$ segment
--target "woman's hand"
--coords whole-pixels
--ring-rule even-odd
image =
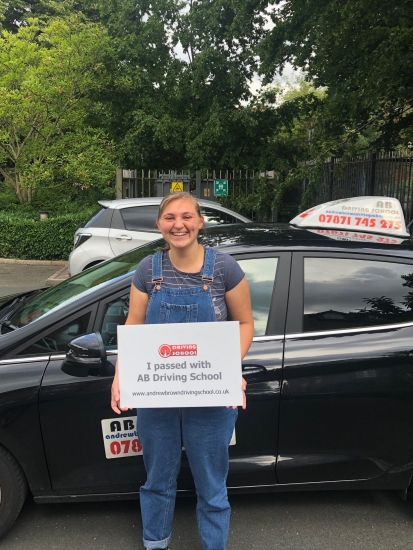
[[[112,384],[111,391],[111,407],[114,412],[118,414],[122,413],[121,412],[120,407],[120,399],[119,382],[117,376],[115,376]]]
[[[145,320],[146,310],[149,299],[147,293],[139,291],[132,283],[129,301],[129,312],[126,320],[125,325],[129,325],[144,324]],[[123,411],[130,410],[134,410],[127,407],[121,408],[120,403],[119,377],[118,366],[118,361],[116,361],[115,370],[115,374],[112,385],[111,392],[111,408],[115,413],[119,414]]]
[[[112,385],[111,390],[111,407],[114,412],[120,415],[122,411],[126,411],[130,408],[126,407],[121,408],[120,405],[120,399],[119,380],[117,375],[115,375]]]
[[[242,384],[243,398],[243,402],[242,407],[245,411],[246,407],[246,394],[247,382],[242,376]],[[233,409],[237,409],[237,406],[232,406]],[[229,407],[230,406],[226,407],[229,408]]]
[[[243,376],[242,378],[242,382],[243,398],[243,402],[242,407],[245,411],[246,407],[246,396],[247,382]]]

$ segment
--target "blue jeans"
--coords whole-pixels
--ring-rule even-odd
[[[222,407],[186,408],[137,409],[138,436],[142,442],[144,462],[147,474],[147,481],[140,491],[140,498],[143,527],[143,541],[146,548],[166,548],[170,543],[177,484],[177,478],[180,468],[182,449],[184,445],[195,484],[197,496],[197,520],[203,550],[225,550],[229,531],[230,507],[227,496],[226,483],[229,459],[228,449],[238,413],[236,409]]]

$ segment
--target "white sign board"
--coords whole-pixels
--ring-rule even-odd
[[[403,213],[400,203],[397,199],[390,197],[364,196],[337,200],[318,205],[303,212],[290,221],[290,224],[298,227],[305,228],[335,229],[345,232],[355,231],[361,233],[375,233],[398,238],[410,238],[410,234],[407,232]]]
[[[118,357],[121,406],[141,408],[229,406],[238,406],[242,404],[240,341],[239,322],[227,322],[133,325],[118,326]]]

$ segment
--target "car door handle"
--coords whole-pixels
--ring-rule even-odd
[[[242,364],[242,374],[245,379],[249,382],[258,380],[265,376],[267,372],[267,370],[264,366],[252,364]]]
[[[132,240],[132,237],[128,235],[116,235],[115,239],[118,240]]]

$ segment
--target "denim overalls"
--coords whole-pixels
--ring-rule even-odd
[[[146,484],[140,489],[141,512],[143,523],[143,538],[144,546],[151,549],[168,547],[171,535],[177,483],[176,479],[180,470],[182,446],[184,446],[194,480],[198,499],[197,506],[197,519],[203,550],[225,550],[229,530],[230,508],[227,497],[226,480],[228,472],[228,449],[237,416],[237,409],[223,407],[181,408],[137,409],[138,430],[143,449],[143,455],[147,476]],[[169,288],[162,285],[162,253],[158,252],[153,257],[152,263],[154,288],[147,309],[146,324],[155,324],[216,321],[211,292],[216,254],[214,249],[206,248],[203,268],[199,286],[184,288]]]

